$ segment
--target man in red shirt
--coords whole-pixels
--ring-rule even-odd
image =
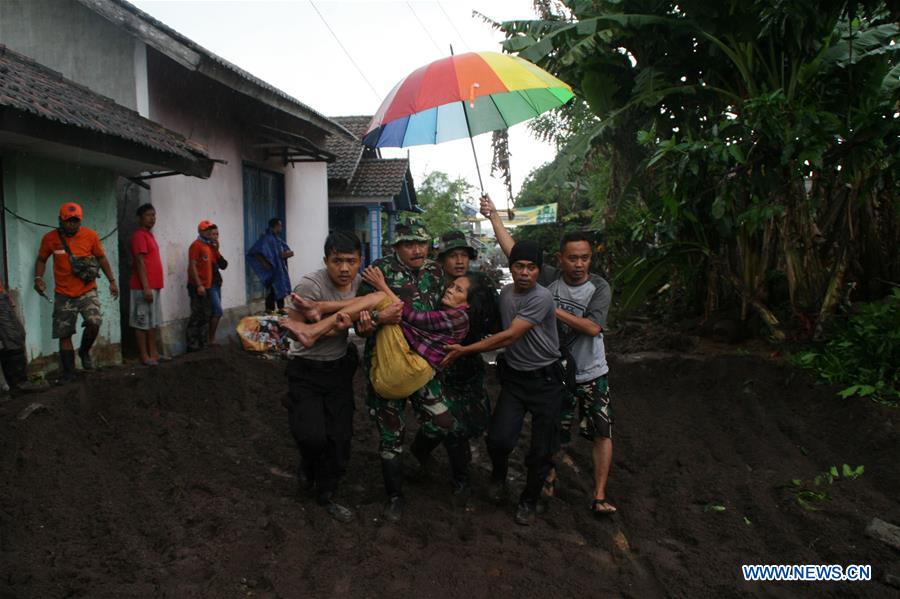
[[[227,265],[218,250],[218,228],[212,221],[204,220],[198,224],[198,238],[189,246],[188,289],[191,302],[191,312],[186,331],[187,351],[197,351],[208,346],[214,333],[211,324],[216,323],[221,315],[220,282],[216,285],[216,267],[224,269]]]
[[[59,216],[60,227],[46,234],[42,239],[36,263],[34,289],[41,294],[45,294],[46,286],[43,277],[48,259],[52,254],[55,291],[53,315],[52,336],[59,339],[60,358],[62,373],[60,383],[72,382],[75,377],[75,356],[72,338],[75,332],[78,315],[82,316],[84,329],[78,354],[84,370],[94,369],[89,352],[98,334],[102,319],[96,281],[98,265],[109,281],[109,290],[114,299],[118,297],[119,290],[97,233],[89,228],[81,226],[83,215],[82,207],[74,202],[67,202],[60,207]]]
[[[130,244],[132,259],[132,273],[130,279],[130,325],[134,329],[141,362],[149,366],[156,366],[160,359],[156,344],[156,335],[161,322],[160,290],[164,287],[163,269],[158,245],[152,232],[156,219],[155,208],[148,203],[140,206],[137,210],[139,221],[139,227],[132,235]]]

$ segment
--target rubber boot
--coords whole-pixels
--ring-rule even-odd
[[[406,475],[414,482],[421,482],[427,479],[433,470],[435,465],[435,461],[431,454],[441,443],[441,438],[432,438],[425,435],[420,431],[416,435],[410,447],[410,454],[416,459],[407,461]]]
[[[381,462],[383,478],[388,499],[382,514],[385,519],[392,522],[398,522],[402,517],[404,502],[402,493],[403,473],[402,463],[398,456],[392,459],[386,459],[382,458]]]
[[[471,461],[471,450],[468,438],[453,436],[448,436],[445,441],[445,446],[450,464],[453,483],[453,503],[460,507],[465,507],[472,493],[469,477],[469,469]]]
[[[85,347],[83,343],[78,351],[78,355],[80,359],[83,371],[89,371],[94,369],[94,365],[92,359],[90,355],[90,347]]]
[[[64,384],[72,382],[76,379],[75,372],[75,350],[60,350],[59,354],[61,367],[61,375],[58,381],[59,384]]]
[[[27,376],[27,359],[24,350],[11,350],[7,352],[5,361],[3,367],[4,373],[7,383],[14,394],[20,394],[38,392],[46,389],[46,386],[29,380]]]

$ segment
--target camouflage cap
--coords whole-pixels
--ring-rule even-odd
[[[448,252],[455,249],[462,248],[468,250],[469,257],[473,261],[477,256],[477,252],[468,241],[464,232],[460,230],[452,230],[441,235],[438,247],[437,257],[440,259]]]
[[[395,227],[395,233],[394,242],[410,241],[429,242],[432,241],[428,234],[424,223],[418,214],[411,212],[398,212]]]

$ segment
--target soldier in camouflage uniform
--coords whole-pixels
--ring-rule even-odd
[[[372,264],[382,271],[389,286],[400,299],[416,311],[440,310],[445,278],[440,266],[427,258],[429,238],[421,220],[416,214],[404,212],[398,215],[394,251],[390,256],[377,260]],[[383,514],[387,520],[397,521],[402,517],[403,501],[402,491],[403,469],[400,457],[406,425],[404,419],[406,399],[392,400],[379,397],[369,383],[367,397],[369,411],[379,429],[382,470],[388,501]],[[422,436],[439,444],[445,437],[458,429],[456,420],[444,400],[440,377],[434,377],[428,384],[408,398],[419,419]],[[365,356],[366,372],[370,370],[376,336],[370,336],[366,343]],[[375,290],[366,283],[361,283],[357,295],[365,295]],[[370,314],[372,323],[378,325],[378,312],[373,310]],[[363,323],[359,330],[364,334],[367,327]]]
[[[468,471],[471,460],[470,439],[478,439],[486,430],[490,415],[490,402],[485,385],[485,362],[479,354],[461,358],[439,375],[446,403],[459,424],[459,433],[446,438],[445,443],[453,470],[454,486],[454,495],[463,500],[470,495]],[[462,345],[468,345],[477,341],[490,333],[497,332],[500,320],[496,287],[492,280],[484,273],[470,271],[470,262],[477,258],[477,251],[470,245],[463,231],[455,230],[442,234],[438,248],[437,261],[441,266],[447,283],[460,276],[466,276],[470,281],[470,330]],[[424,471],[431,466],[430,454],[441,440],[428,437],[420,433],[416,437],[410,447],[411,452],[420,462]],[[459,456],[454,460],[453,450],[460,451]],[[478,312],[473,311],[477,305]]]

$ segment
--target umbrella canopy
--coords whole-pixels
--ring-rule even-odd
[[[568,85],[530,62],[515,56],[492,52],[473,52],[448,57],[419,68],[396,85],[388,95],[370,123],[362,142],[371,147],[401,147],[439,143],[506,128],[564,104],[574,96]]]

